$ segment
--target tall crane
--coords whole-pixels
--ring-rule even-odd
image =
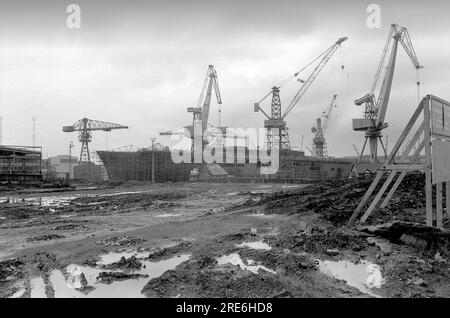
[[[324,119],[323,123],[321,117],[317,118],[315,127],[314,125],[311,130],[314,135],[313,140],[312,149],[313,157],[320,158],[328,157],[326,144],[325,139],[325,134],[328,127],[329,121],[333,108],[338,106],[334,103],[336,102],[337,94],[335,94],[332,98],[331,102],[326,111],[321,114]]]
[[[353,131],[365,131],[365,140],[356,165],[359,163],[364,153],[367,142],[369,142],[371,160],[371,164],[378,162],[377,153],[378,143],[379,141],[387,158],[387,151],[382,139],[382,132],[388,125],[385,120],[392,84],[397,54],[398,43],[400,43],[410,58],[419,76],[419,70],[424,67],[419,63],[408,32],[407,28],[394,24],[392,24],[375,76],[370,92],[354,102],[357,106],[365,105],[364,119],[353,119]],[[387,54],[390,47],[390,54],[385,71],[384,77],[377,99],[374,93],[380,78],[381,71],[386,62]],[[419,96],[420,94],[420,81],[418,77],[416,83]]]
[[[187,126],[183,127],[188,130],[190,134],[190,138],[194,139],[194,127],[199,127],[201,121],[202,128],[201,126],[202,137],[204,133],[208,127],[209,122],[210,104],[211,104],[212,92],[214,90],[218,106],[222,104],[222,100],[219,86],[217,73],[213,65],[209,65],[206,74],[198,101],[197,106],[195,107],[188,107],[187,110],[188,112],[193,114],[193,120],[192,125]],[[180,133],[178,129],[166,132],[161,132],[160,135],[184,135],[184,133]],[[224,131],[224,127],[218,127],[223,134]],[[192,146],[193,148],[195,143],[193,140]]]
[[[119,129],[126,129],[129,127],[118,124],[88,119],[89,118],[82,118],[70,126],[63,126],[63,132],[72,132],[77,131],[79,132],[78,137],[79,142],[81,142],[81,148],[79,160],[79,164],[81,169],[82,179],[88,180],[90,175],[89,171],[90,167],[91,159],[89,151],[89,144],[92,140],[92,131],[103,131],[108,132],[112,130]]]
[[[297,104],[309,88],[313,82],[335,52],[348,37],[343,37],[338,39],[335,43],[323,52],[310,63],[280,84],[276,86],[258,102],[254,104],[254,111],[256,112],[261,111],[265,116],[267,118],[264,123],[267,135],[267,145],[269,149],[290,150],[290,144],[288,130],[285,119]],[[283,114],[281,108],[280,89],[293,79],[297,79],[302,85],[284,112]],[[260,105],[269,95],[272,95],[271,108],[271,115],[267,114],[261,107]],[[306,80],[301,79],[299,76],[304,70],[319,60],[320,61]]]

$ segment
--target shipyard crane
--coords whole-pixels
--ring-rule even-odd
[[[326,111],[323,112],[321,117],[317,118],[315,127],[314,125],[311,130],[314,135],[313,139],[312,150],[313,157],[320,158],[327,157],[327,149],[325,139],[325,134],[328,127],[329,121],[333,108],[338,106],[334,103],[336,102],[337,94],[335,94],[332,98],[331,102]],[[324,119],[322,123],[322,121],[322,117]]]
[[[82,177],[84,180],[88,180],[90,174],[88,169],[83,169],[90,166],[91,160],[89,150],[89,144],[92,140],[92,131],[103,131],[108,132],[112,130],[119,129],[126,129],[129,127],[118,124],[94,120],[86,118],[82,118],[70,126],[63,126],[63,132],[72,132],[79,131],[78,139],[81,144],[81,148],[79,160],[79,164],[82,171]]]
[[[339,39],[330,47],[323,52],[311,62],[303,68],[277,86],[274,86],[271,91],[264,96],[260,101],[254,104],[254,111],[256,112],[261,111],[267,119],[265,120],[264,125],[267,135],[267,144],[268,148],[284,150],[290,150],[290,144],[288,130],[285,119],[301,99],[327,63],[342,43],[348,39],[346,36]],[[293,79],[297,79],[302,85],[284,112],[283,114],[281,108],[280,89]],[[269,95],[272,95],[271,108],[271,115],[267,114],[261,107],[260,105]],[[319,60],[320,61],[306,80],[301,79],[299,76],[304,70]]]
[[[420,88],[419,71],[423,66],[419,62],[410,38],[407,28],[394,24],[392,24],[375,76],[370,92],[354,102],[358,107],[364,105],[364,119],[353,119],[353,131],[365,131],[365,140],[356,165],[357,166],[363,156],[367,142],[369,142],[371,160],[371,164],[378,163],[377,153],[378,143],[379,141],[387,158],[387,151],[382,139],[382,132],[388,125],[385,120],[392,84],[397,54],[398,43],[400,43],[410,58],[417,72],[417,79],[416,81],[418,94],[420,97]],[[390,55],[386,67],[382,84],[377,99],[374,93],[380,78],[382,69],[386,62],[389,49],[390,47]]]
[[[209,123],[210,104],[211,104],[212,93],[213,89],[214,91],[218,105],[222,105],[222,100],[220,92],[217,73],[213,65],[209,65],[207,71],[197,105],[196,107],[188,107],[187,110],[188,112],[193,114],[193,120],[192,125],[186,126],[183,128],[188,130],[191,139],[195,138],[194,137],[194,127],[200,128],[199,126],[201,122],[201,132],[203,136],[208,127]],[[173,131],[161,132],[160,135],[184,135],[184,132],[180,132],[179,130],[171,130]],[[218,127],[223,134],[224,131],[224,127]]]

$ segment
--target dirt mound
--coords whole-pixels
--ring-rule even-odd
[[[265,250],[241,249],[238,254],[244,258],[253,260],[268,268],[275,269],[277,273],[284,275],[293,275],[302,276],[305,270],[316,270],[317,266],[312,259],[305,256],[295,254],[288,251],[274,250]]]
[[[131,258],[126,258],[122,256],[120,260],[116,262],[106,265],[102,266],[102,268],[109,269],[117,270],[118,269],[128,271],[132,271],[141,269],[142,265],[140,261],[134,256],[129,257]]]
[[[9,220],[22,220],[29,219],[32,217],[44,215],[50,213],[50,207],[31,206],[21,205],[11,205],[4,203],[6,204],[0,204],[0,216],[5,218]]]
[[[398,221],[391,223],[384,224],[377,226],[368,226],[358,228],[362,231],[389,239],[394,243],[407,245],[413,247],[421,253],[430,257],[433,257],[436,253],[440,253],[442,256],[449,257],[450,255],[450,231],[426,226],[422,224],[407,222],[402,222]]]
[[[18,258],[13,259],[0,262],[0,281],[5,280],[11,277],[21,277],[23,274],[23,267],[25,264],[23,261]]]
[[[396,262],[394,266],[385,266],[384,274],[386,279],[386,283],[383,287],[387,292],[389,297],[418,297],[422,298],[427,297],[447,297],[450,290],[449,284],[447,283],[450,279],[450,268],[449,263],[432,260],[427,260],[415,257],[408,257]]]
[[[36,253],[35,255],[26,257],[24,259],[27,265],[32,266],[37,268],[40,272],[45,273],[49,272],[52,269],[57,268],[59,264],[58,264],[56,260],[56,256],[54,254],[46,253]]]
[[[185,198],[185,194],[177,193],[161,193],[157,194],[143,193],[129,193],[125,194],[106,196],[80,197],[72,201],[74,203],[80,205],[89,205],[96,204],[98,209],[101,206],[112,206],[118,209],[145,208],[150,207],[164,207],[177,205],[173,202],[169,202],[176,200]]]
[[[286,248],[294,252],[320,253],[325,254],[330,249],[346,249],[354,251],[360,251],[365,249],[369,246],[365,236],[357,233],[347,233],[342,230],[326,230],[321,232],[313,232],[312,234],[308,234],[302,231],[291,232],[283,234],[278,237],[269,239],[270,244],[273,246]]]
[[[153,251],[149,253],[148,259],[153,261],[165,259],[169,258],[178,253],[182,251],[184,252],[188,250],[192,245],[192,243],[188,241],[183,241],[177,244],[177,245],[165,248],[158,248]]]
[[[290,214],[298,214],[315,213],[320,215],[324,219],[330,221],[333,225],[338,226],[346,224],[373,180],[371,177],[353,179],[328,182],[312,185],[306,188],[277,193],[264,196],[260,202],[266,205],[265,209],[267,213]],[[367,221],[370,224],[395,220],[400,220],[418,222],[424,222],[425,193],[424,186],[425,177],[423,173],[415,172],[407,175],[404,179],[386,208],[376,210]],[[380,189],[384,180],[381,181],[376,189],[375,193]]]
[[[84,225],[85,224],[73,223],[69,223],[67,224],[59,225],[54,227],[53,230],[62,231],[78,229],[88,229],[88,226]]]
[[[283,291],[283,287],[273,274],[256,274],[245,272],[239,269],[222,271],[214,269],[215,263],[212,259],[203,255],[190,261],[180,264],[176,270],[169,270],[159,277],[151,280],[144,286],[142,293],[148,297],[174,297],[178,295],[186,297],[270,297]],[[239,272],[238,276],[235,275]]]
[[[51,240],[60,239],[64,238],[65,236],[57,234],[44,234],[46,235],[34,236],[36,237],[27,238],[27,241],[31,242],[38,241],[47,241]]]
[[[257,298],[284,297],[330,297],[331,295],[345,297],[362,294],[345,286],[345,283],[339,284],[339,290],[334,286],[330,285],[330,280],[323,278],[317,270],[313,261],[304,256],[288,253],[279,249],[269,251],[246,249],[239,249],[239,254],[245,264],[258,264],[276,270],[276,274],[263,270],[259,270],[258,274],[242,269],[238,266],[229,264],[217,265],[217,255],[204,251],[194,253],[190,260],[180,264],[173,270],[167,271],[162,275],[149,281],[143,288],[142,293],[148,297],[234,297]]]

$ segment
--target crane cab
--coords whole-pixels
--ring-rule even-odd
[[[72,126],[63,126],[63,132],[74,132],[74,127]]]

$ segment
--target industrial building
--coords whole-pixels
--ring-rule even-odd
[[[43,160],[43,166],[45,167],[45,171],[46,180],[62,180],[73,179],[74,175],[73,170],[74,170],[74,166],[78,165],[78,158],[73,156],[63,155],[58,155],[47,158]]]
[[[38,182],[42,180],[42,174],[41,170],[42,164],[42,147],[16,146],[0,146],[0,181],[5,182]]]

